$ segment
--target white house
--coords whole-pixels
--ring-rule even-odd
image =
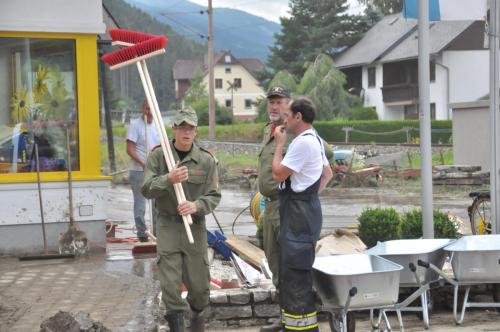
[[[363,98],[365,106],[375,108],[381,120],[418,119],[418,29],[416,20],[406,20],[400,13],[385,17],[367,32],[360,41],[334,59],[337,67],[345,73],[347,77],[349,91],[357,94]],[[479,99],[489,92],[489,52],[484,46],[484,21],[440,21],[430,23],[430,75],[431,79],[430,90],[431,113],[433,119],[451,119],[452,115],[450,104]]]
[[[232,111],[235,118],[239,120],[253,119],[257,114],[256,102],[259,98],[263,98],[265,94],[256,75],[264,69],[264,65],[257,59],[247,59],[235,57],[230,51],[225,51],[215,56],[214,64],[215,98],[219,104],[226,107]],[[187,92],[190,86],[190,82],[197,70],[203,69],[204,83],[208,88],[208,71],[207,66],[192,60],[177,60],[173,68],[173,78],[175,82],[176,99],[181,100]]]

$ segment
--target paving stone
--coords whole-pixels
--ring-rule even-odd
[[[225,291],[211,291],[210,294],[210,303],[221,304],[228,303],[228,297]]]
[[[248,304],[250,301],[250,293],[246,290],[235,290],[233,291],[229,291],[227,294],[230,303],[237,304]]]
[[[256,289],[252,289],[251,292],[253,295],[253,299],[254,303],[262,302],[270,298],[270,292],[267,290],[258,288]]]
[[[244,306],[220,306],[212,307],[212,311],[214,316],[218,319],[242,318],[247,318],[252,317],[253,314],[251,305],[246,305]]]
[[[280,306],[277,304],[258,304],[254,306],[254,308],[255,316],[260,317],[275,317],[279,316],[280,310]]]

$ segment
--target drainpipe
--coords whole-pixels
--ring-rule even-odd
[[[446,103],[447,109],[447,120],[450,120],[451,118],[450,105],[450,72],[449,67],[448,67],[443,64],[436,61],[435,60],[435,64],[440,66],[441,67],[446,70],[446,74],[447,84],[446,83],[447,89],[446,94],[447,94],[446,98],[447,104]]]

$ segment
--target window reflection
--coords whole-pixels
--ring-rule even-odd
[[[67,170],[67,139],[69,138],[71,148],[72,170],[79,170],[77,101],[76,92],[75,40],[16,38],[0,38],[0,173],[34,172],[36,168],[34,146],[38,144],[40,170],[46,172]]]

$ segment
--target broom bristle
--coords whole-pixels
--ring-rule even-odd
[[[131,60],[138,57],[143,56],[164,48],[167,42],[167,37],[163,36],[153,36],[153,38],[140,42],[132,46],[123,48],[109,53],[102,56],[101,59],[105,62],[112,66]]]
[[[113,41],[120,41],[135,44],[151,39],[157,37],[157,36],[140,32],[132,31],[133,30],[119,29],[109,29],[108,32],[111,37]]]
[[[111,52],[106,54],[101,57],[102,60],[112,66],[126,61],[137,57],[137,52],[135,48],[133,47],[128,47],[122,49]]]
[[[158,50],[164,48],[167,43],[167,38],[164,36],[159,36],[154,38],[137,44],[133,46],[136,50],[137,55],[140,56],[148,54]]]

